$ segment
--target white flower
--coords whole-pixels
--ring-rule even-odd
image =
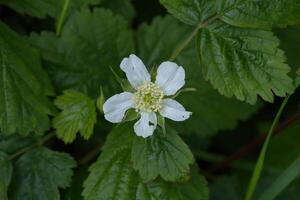
[[[134,124],[134,130],[137,135],[145,138],[152,135],[157,125],[157,114],[175,121],[183,121],[189,118],[191,114],[191,112],[186,111],[182,105],[176,101],[170,98],[164,98],[174,94],[185,85],[185,72],[183,68],[175,63],[167,61],[159,65],[155,83],[151,82],[151,77],[142,61],[136,55],[130,55],[129,58],[124,58],[120,65],[121,69],[125,72],[128,80],[132,86],[136,91],[135,93],[125,92],[112,96],[104,103],[103,108],[105,119],[113,123],[118,123],[122,121],[127,110],[133,107],[140,115],[140,119]]]

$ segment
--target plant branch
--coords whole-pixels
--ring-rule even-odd
[[[171,61],[175,60],[177,57],[194,38],[197,34],[200,29],[205,27],[209,24],[215,20],[219,18],[219,16],[214,16],[210,18],[209,18],[203,22],[198,23],[197,25],[191,34],[175,49],[172,54],[170,58],[168,59]]]
[[[45,136],[35,143],[25,147],[17,151],[17,152],[10,156],[10,160],[12,160],[26,152],[31,149],[37,146],[38,146],[42,145],[51,139],[55,136],[55,132],[51,132],[53,133],[50,133]]]
[[[267,136],[267,133],[263,134],[261,134],[250,142],[244,146],[236,152],[220,162],[217,163],[208,170],[210,172],[215,172],[223,169],[229,166],[234,162],[246,156],[251,152],[257,149],[265,140]],[[280,134],[283,130],[296,121],[300,119],[300,111],[299,111],[297,112],[296,112],[292,115],[279,124],[274,131],[274,135]]]
[[[95,157],[101,152],[102,144],[98,144],[95,148],[88,152],[85,156],[81,158],[78,162],[79,165],[83,165],[87,164]]]

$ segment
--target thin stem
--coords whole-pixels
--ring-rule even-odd
[[[56,30],[56,36],[59,36],[61,32],[62,26],[64,22],[65,17],[67,10],[68,9],[70,0],[65,0],[64,3],[59,19],[58,24]]]
[[[281,105],[275,117],[271,127],[267,135],[267,137],[265,141],[261,151],[257,162],[253,173],[250,181],[246,195],[245,200],[251,200],[257,184],[261,174],[263,167],[267,149],[268,147],[269,142],[274,131],[277,125],[281,115],[287,103],[290,96],[288,95],[284,100]]]
[[[79,160],[78,163],[79,165],[83,165],[87,164],[92,160],[101,152],[102,144],[100,144],[98,145],[84,156],[84,157]]]
[[[38,146],[42,145],[51,139],[55,136],[55,132],[51,132],[53,133],[50,133],[37,142],[28,146],[25,147],[17,151],[17,152],[10,156],[10,160],[12,160],[21,155],[29,150],[30,150],[35,147]]]
[[[200,29],[206,27],[208,24],[212,22],[218,18],[218,16],[214,16],[210,18],[203,22],[200,22],[195,28],[191,34],[177,47],[173,52],[170,58],[168,59],[171,61],[175,60],[177,57],[194,38],[197,34]]]

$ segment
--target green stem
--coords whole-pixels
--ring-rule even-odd
[[[281,115],[287,103],[290,96],[288,95],[284,100],[281,105],[275,117],[271,127],[267,135],[267,137],[264,143],[257,162],[255,166],[255,168],[250,181],[246,195],[245,200],[250,200],[253,198],[253,194],[254,192],[259,179],[263,168],[265,158],[267,149],[272,135],[277,125]]]
[[[28,146],[25,147],[17,151],[17,152],[10,156],[11,161],[12,160],[26,152],[37,146],[43,145],[45,143],[55,136],[55,132],[51,132],[53,133],[50,133],[37,142]]]
[[[171,61],[175,60],[177,57],[194,38],[197,34],[200,29],[205,27],[209,24],[220,17],[216,16],[212,16],[214,17],[209,18],[203,22],[200,22],[195,28],[191,34],[175,49],[172,54],[170,58],[168,59]]]
[[[59,19],[58,24],[56,30],[56,36],[59,36],[61,32],[62,26],[64,22],[65,17],[67,10],[68,9],[70,0],[65,0],[64,3]]]

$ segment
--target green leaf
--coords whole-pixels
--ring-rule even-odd
[[[281,191],[285,189],[291,182],[299,176],[300,172],[300,156],[279,176],[269,187],[259,198],[259,200],[270,200],[274,199],[277,195],[281,193]]]
[[[12,164],[10,160],[8,155],[4,153],[0,152],[0,199],[3,200],[8,200],[7,196],[7,192],[8,188],[11,178],[13,169],[12,168]]]
[[[80,12],[76,12],[66,23],[62,31],[60,38],[56,38],[52,33],[44,32],[40,35],[32,34],[30,38],[33,45],[41,49],[45,64],[57,88],[63,90],[72,88],[86,93],[93,97],[99,95],[94,91],[98,91],[101,84],[105,95],[110,94],[117,90],[118,86],[115,79],[111,74],[110,66],[119,70],[119,65],[123,57],[127,56],[134,51],[134,45],[132,32],[128,27],[128,23],[121,17],[113,14],[110,10],[96,9],[92,12],[85,9]]]
[[[9,194],[9,199],[16,200],[22,199],[23,200],[60,200],[59,188],[65,188],[69,186],[71,179],[72,174],[73,174],[72,170],[76,165],[75,161],[68,154],[56,152],[45,148],[41,147],[29,151],[20,157],[16,163],[13,177],[12,182],[10,188],[12,188]]]
[[[65,91],[63,95],[57,97],[55,101],[55,105],[63,111],[53,119],[53,126],[57,131],[57,136],[61,139],[66,143],[69,143],[74,141],[76,137],[77,132],[80,132],[80,134],[85,140],[89,139],[93,132],[94,126],[96,122],[96,111],[95,102],[87,96],[79,92],[73,91]]]
[[[162,131],[156,131],[153,136],[146,138],[136,137],[132,148],[132,152],[131,156],[134,168],[139,171],[140,177],[146,182],[153,180],[159,176],[163,178],[164,180],[173,182],[183,180],[187,178],[190,174],[190,165],[194,163],[194,158],[189,148],[184,142],[178,135],[176,131],[168,127],[166,135],[163,134]]]
[[[162,4],[167,8],[169,12],[179,19],[185,23],[192,25],[195,25],[202,22],[206,19],[214,15],[216,10],[215,9],[214,1],[204,0],[160,0],[161,4]]]
[[[223,21],[227,23],[235,26],[251,28],[256,28],[269,29],[273,27],[286,27],[284,26],[300,23],[300,4],[299,0],[242,0],[221,0],[216,3],[218,10],[218,14]]]
[[[49,122],[48,115],[53,114],[54,109],[48,100],[46,96],[54,93],[53,92],[47,74],[42,68],[38,51],[32,48],[19,36],[6,25],[0,21],[0,93],[0,129],[2,133],[11,134],[17,132],[22,135],[27,135],[31,132],[41,135],[46,130],[49,128]]]
[[[89,169],[90,173],[87,179],[84,184],[84,188],[83,195],[85,200],[105,200],[110,199],[127,200],[131,200],[135,197],[136,189],[139,178],[137,174],[133,169],[131,165],[130,159],[130,155],[132,143],[134,135],[132,128],[132,124],[130,125],[123,124],[113,129],[111,133],[109,134],[104,146],[102,153],[96,162]]]
[[[209,200],[209,194],[207,185],[206,181],[203,176],[201,176],[193,169],[193,175],[191,179],[187,182],[183,183],[177,183],[173,184],[159,180],[147,183],[139,183],[136,197],[137,196],[136,200],[152,200],[156,199],[163,200]]]
[[[4,152],[8,154],[13,154],[17,152],[18,150],[26,147],[36,142],[33,137],[24,137],[17,135],[8,135],[0,133],[0,151]]]
[[[114,12],[123,16],[128,20],[132,20],[134,18],[135,14],[134,6],[132,4],[131,0],[102,0],[102,4],[105,8],[109,8],[110,9]]]
[[[0,0],[0,4],[3,4],[8,6],[20,13],[29,15],[40,18],[45,18],[46,16],[50,16],[54,18],[58,18],[60,15],[65,0],[8,0],[10,1],[4,0]],[[102,1],[100,0],[71,0],[69,6],[68,11],[72,11],[76,9],[79,9],[87,5],[92,4],[96,4]]]
[[[285,63],[284,53],[278,47],[279,41],[271,32],[253,29],[243,29],[237,28],[221,23],[216,23],[212,26],[202,30],[199,35],[197,45],[199,50],[200,62],[203,68],[203,72],[205,76],[218,90],[222,94],[229,97],[235,95],[237,99],[251,103],[255,103],[257,99],[257,94],[267,101],[272,102],[275,94],[282,97],[289,93],[293,92],[293,88],[292,80],[287,74],[290,69]]]
[[[189,45],[176,60],[177,63],[183,66],[186,72],[186,87],[196,88],[196,92],[183,93],[178,96],[178,101],[184,105],[186,109],[192,111],[193,115],[187,121],[180,123],[176,123],[176,127],[180,127],[180,133],[196,133],[200,135],[212,135],[221,130],[231,129],[235,127],[239,120],[245,120],[251,116],[259,107],[259,105],[253,106],[241,102],[234,99],[230,99],[223,96],[213,89],[211,85],[203,79],[201,69],[199,66],[196,51],[193,45]],[[179,22],[172,17],[168,16],[164,17],[156,17],[150,25],[143,24],[139,27],[137,36],[138,44],[138,54],[148,67],[159,65],[162,61],[168,60],[173,50],[187,35],[191,29],[183,24]]]
[[[188,181],[180,183],[174,183],[166,182],[160,179],[147,183],[143,183],[137,173],[133,170],[131,159],[131,148],[135,137],[137,137],[133,131],[133,123],[125,123],[115,127],[108,136],[101,155],[95,163],[91,166],[89,175],[84,184],[84,188],[83,195],[85,200],[105,200],[109,199],[128,200],[152,200],[156,199],[163,200],[208,200],[208,190],[206,182],[202,176],[198,174],[197,170],[192,170],[191,177]]]

